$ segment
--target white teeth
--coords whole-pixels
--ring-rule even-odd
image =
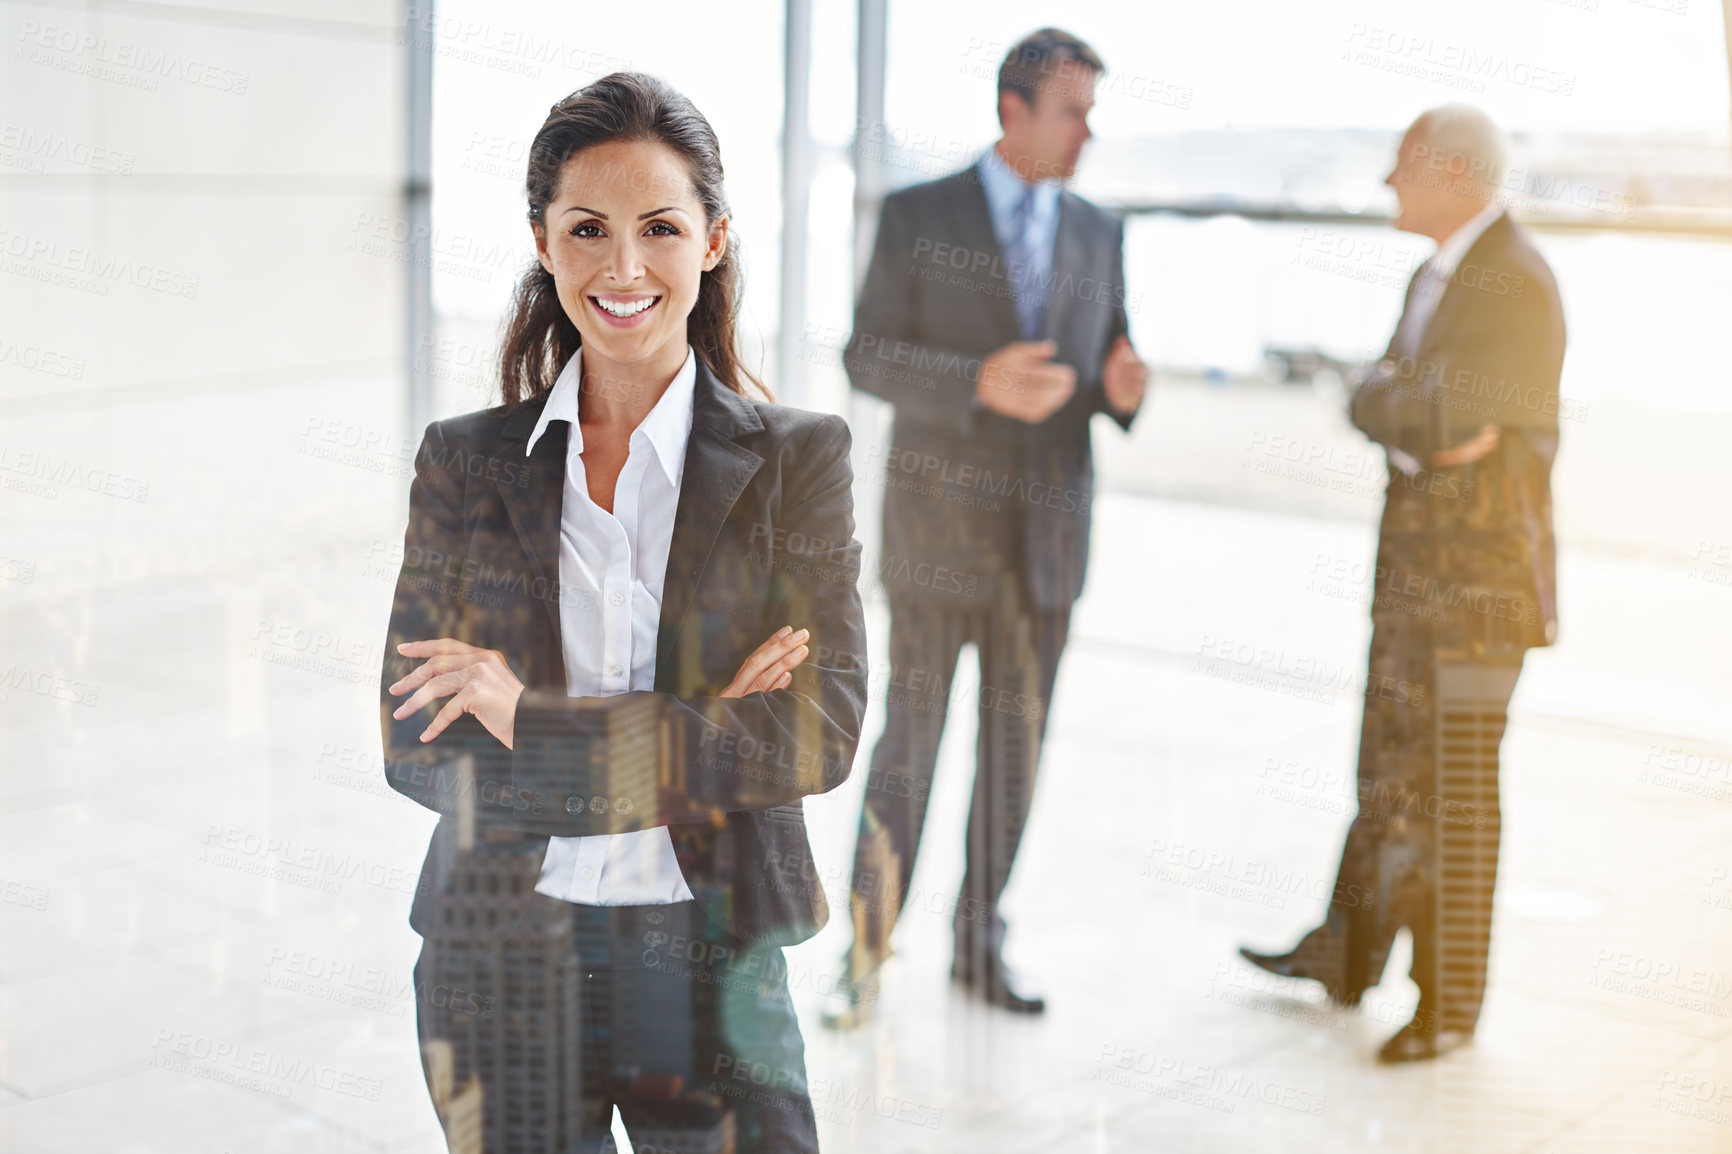
[[[615,302],[592,297],[602,309],[617,317],[629,317],[643,311],[655,303],[658,298],[651,297],[632,302]]]

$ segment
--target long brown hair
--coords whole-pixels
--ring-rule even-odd
[[[723,190],[723,173],[717,137],[706,119],[688,99],[659,78],[636,72],[613,72],[576,91],[554,106],[529,148],[525,188],[529,220],[545,227],[545,211],[556,195],[562,167],[573,154],[596,145],[622,141],[658,141],[683,157],[706,218],[706,229],[729,210]],[[501,398],[508,409],[550,391],[562,367],[581,346],[581,336],[559,302],[553,275],[533,259],[518,279],[501,349]],[[748,380],[768,399],[771,391],[744,364],[737,345],[737,320],[744,294],[737,239],[730,228],[721,260],[702,276],[698,295],[688,319],[688,340],[696,354],[724,385],[745,396],[743,380]]]

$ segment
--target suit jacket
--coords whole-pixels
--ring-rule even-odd
[[[667,826],[683,873],[709,924],[748,940],[784,944],[813,935],[828,917],[804,828],[801,798],[836,788],[850,773],[867,692],[864,622],[857,584],[861,546],[853,539],[849,430],[842,419],[744,399],[721,384],[700,358],[694,390],[694,415],[665,578],[654,690],[600,698],[568,698],[561,642],[560,602],[582,594],[558,587],[559,538],[569,423],[553,422],[527,458],[523,451],[547,397],[432,423],[417,456],[403,558],[388,630],[380,703],[386,770],[392,787],[440,814],[410,922],[425,935],[457,856],[480,838],[501,852],[541,853],[548,839]],[[421,662],[395,655],[398,642],[443,637],[498,650],[526,687],[516,714],[513,748],[508,749],[467,713],[426,745],[417,738],[447,698],[397,722],[390,713],[406,699],[386,690]],[[810,655],[785,689],[733,699],[718,698],[746,657],[783,624],[811,629]]]
[[[1440,655],[1470,659],[1550,644],[1556,637],[1556,577],[1549,474],[1559,441],[1559,384],[1565,347],[1565,327],[1557,285],[1549,267],[1522,230],[1505,215],[1496,219],[1464,254],[1446,287],[1411,359],[1400,359],[1393,338],[1382,370],[1355,390],[1351,418],[1364,433],[1425,463],[1436,450],[1460,445],[1487,423],[1499,427],[1499,446],[1477,463],[1422,471],[1412,478],[1392,466],[1380,531],[1378,568],[1387,580],[1406,570],[1410,590],[1432,582],[1421,602],[1438,611]],[[1408,308],[1420,276],[1417,271],[1408,288]]]
[[[1123,270],[1121,220],[1068,191],[1061,192],[1045,336],[1058,342],[1054,361],[1077,369],[1077,392],[1046,421],[1031,425],[995,414],[975,402],[975,386],[984,356],[1022,337],[977,168],[976,166],[887,196],[844,361],[853,386],[896,406],[891,445],[872,450],[885,456],[884,549],[880,570],[889,594],[978,604],[1004,581],[1021,581],[1029,603],[1045,611],[1067,608],[1081,593],[1086,570],[1093,494],[1089,417],[1105,411],[1127,430],[1133,419],[1110,411],[1100,382],[1106,353],[1128,326]]]

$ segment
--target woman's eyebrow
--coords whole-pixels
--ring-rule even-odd
[[[640,214],[637,219],[644,220],[654,216],[669,212],[678,212],[685,215],[685,211],[677,206],[667,206]],[[561,215],[576,211],[585,212],[605,221],[609,219],[607,215],[596,210],[575,205],[567,208]]]

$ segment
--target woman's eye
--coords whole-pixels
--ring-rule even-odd
[[[588,221],[580,224],[572,229],[570,233],[573,236],[591,237],[600,235],[600,227],[594,221]]]
[[[668,231],[656,235],[679,235],[679,230],[675,227],[668,223],[663,221],[657,221],[652,223],[650,229],[665,229]]]

